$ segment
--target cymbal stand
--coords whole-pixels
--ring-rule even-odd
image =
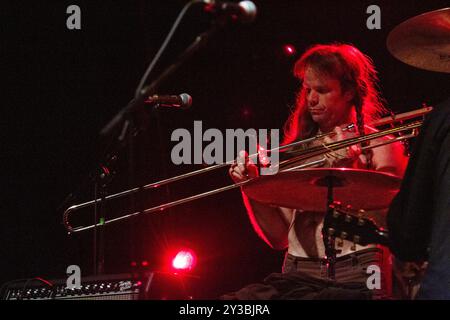
[[[329,221],[332,217],[334,210],[332,206],[334,199],[333,191],[335,187],[342,186],[342,181],[336,177],[330,175],[318,181],[318,184],[327,187],[327,206],[326,213],[322,230],[322,234],[323,240],[325,247],[327,274],[328,278],[332,280],[336,280],[335,273],[335,267],[337,251],[335,248],[335,235],[329,233],[326,226],[330,225]]]

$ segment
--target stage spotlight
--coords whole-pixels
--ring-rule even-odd
[[[196,263],[196,256],[194,252],[192,250],[188,249],[184,249],[179,251],[173,259],[172,262],[172,268],[178,271],[189,271],[193,269]]]

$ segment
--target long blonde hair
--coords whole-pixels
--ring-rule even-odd
[[[352,45],[336,43],[324,45],[320,43],[311,47],[297,60],[294,69],[294,75],[302,81],[307,67],[311,67],[317,71],[340,81],[342,91],[352,90],[355,94],[352,102],[355,108],[357,124],[360,134],[364,134],[364,121],[372,121],[380,117],[387,110],[383,105],[377,85],[378,80],[377,73],[371,59]],[[295,108],[285,123],[283,144],[287,144],[300,139],[304,139],[312,136],[316,134],[318,130],[318,125],[313,120],[307,108],[305,91],[302,86],[297,95]]]

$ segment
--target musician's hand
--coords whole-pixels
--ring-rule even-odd
[[[361,149],[357,144],[352,146],[348,147],[327,153],[326,156],[328,160],[335,164],[342,161],[346,161],[350,160],[352,161],[358,158],[361,154]],[[348,132],[344,132],[340,127],[335,127],[334,131],[335,135],[331,136],[326,136],[323,141],[327,144],[348,139],[353,136]]]
[[[231,166],[229,170],[229,174],[235,183],[241,182],[258,176],[258,169],[256,165],[250,160],[246,151],[241,150],[238,157],[235,161]]]
[[[418,280],[422,278],[423,278],[425,272],[428,265],[428,262],[404,262],[397,259],[394,260],[393,268],[395,273],[399,276],[405,279],[412,280]]]
[[[420,288],[420,285],[423,278],[426,270],[428,266],[428,262],[404,262],[394,257],[393,269],[393,273],[397,282],[397,286],[399,287],[401,298],[404,299],[414,300]]]

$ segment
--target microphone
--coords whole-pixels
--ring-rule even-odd
[[[179,95],[154,95],[149,97],[144,103],[155,106],[155,108],[164,107],[171,107],[183,109],[188,109],[192,104],[192,98],[188,93],[183,93]]]
[[[240,21],[244,23],[248,23],[253,21],[256,17],[257,12],[257,8],[255,4],[251,1],[241,1],[237,3],[225,1],[207,0],[202,1],[207,4],[205,11],[216,13],[223,13],[228,14],[235,17]]]

